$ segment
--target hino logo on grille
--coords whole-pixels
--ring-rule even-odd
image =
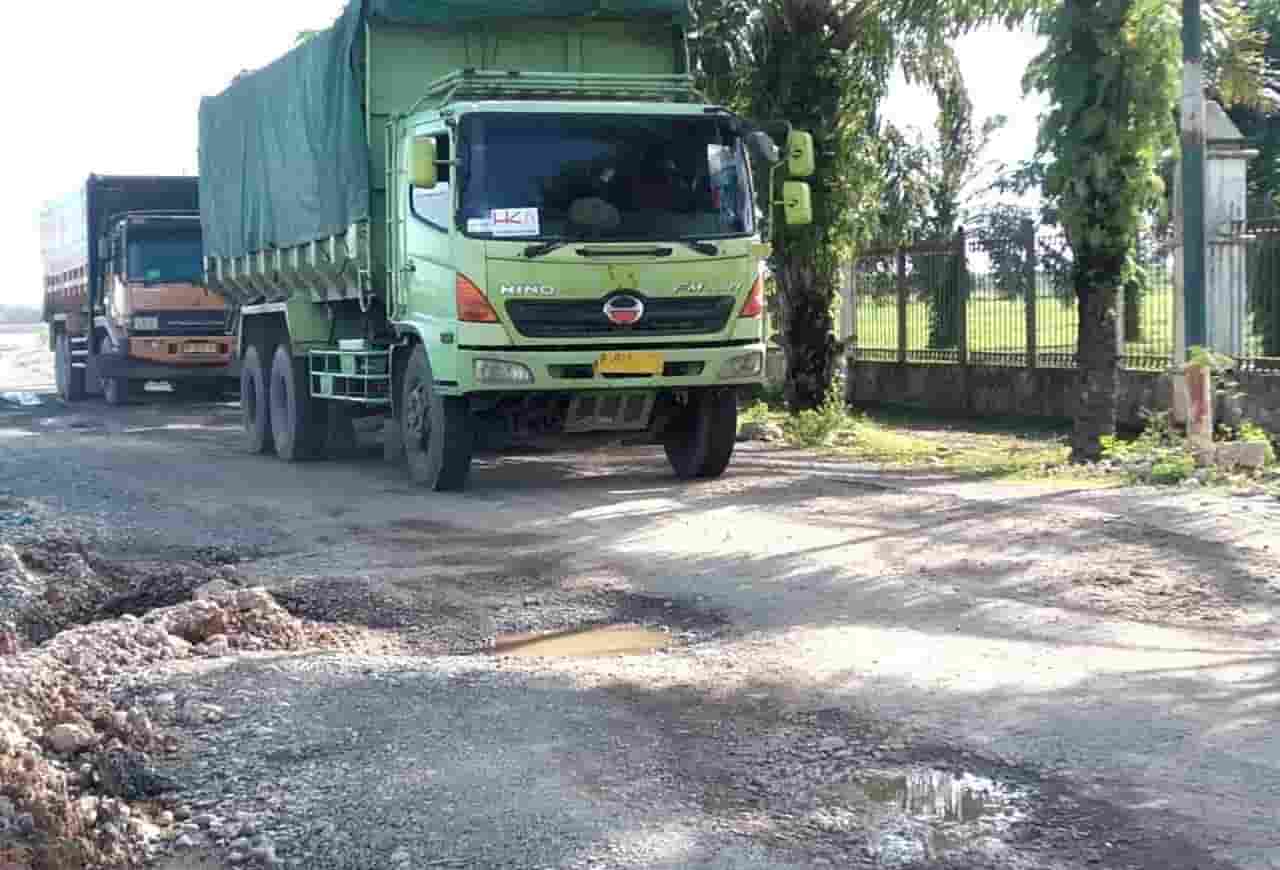
[[[606,317],[611,323],[622,326],[633,325],[641,320],[645,310],[644,303],[638,298],[628,295],[621,295],[610,298],[605,304],[603,310]]]
[[[543,285],[502,285],[500,288],[501,295],[505,297],[525,297],[532,296],[545,297],[557,295],[557,289]]]

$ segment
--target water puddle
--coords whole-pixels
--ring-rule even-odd
[[[867,832],[869,850],[879,866],[893,868],[973,852],[991,855],[1004,849],[1003,837],[1014,823],[1025,817],[1026,791],[982,777],[939,770],[914,768],[905,770],[875,772],[833,788],[828,797],[845,806],[836,808],[829,803],[824,813],[848,816]]]
[[[493,655],[520,657],[560,657],[581,658],[586,657],[645,654],[670,647],[673,642],[671,635],[664,631],[630,625],[617,625],[577,629],[547,634],[528,633],[499,635],[492,650]]]

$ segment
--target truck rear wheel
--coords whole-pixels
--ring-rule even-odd
[[[271,429],[276,455],[288,462],[294,462],[314,459],[320,454],[325,433],[317,402],[310,396],[305,358],[294,359],[287,345],[277,346],[271,365],[269,397]]]
[[[58,335],[55,344],[55,376],[57,395],[67,402],[81,401],[85,396],[85,370],[74,367],[69,336],[64,333]]]
[[[737,432],[737,401],[733,390],[707,390],[693,394],[684,412],[665,433],[664,442],[665,451],[672,467],[678,477],[684,480],[717,478],[725,471],[733,454]]]
[[[420,345],[415,347],[405,369],[399,419],[404,450],[411,477],[416,484],[438,491],[456,491],[465,488],[470,468],[474,443],[469,411],[465,399],[441,396],[435,389],[429,362],[425,349]]]
[[[263,364],[259,346],[251,345],[247,350],[242,361],[240,390],[242,419],[246,440],[251,452],[265,454],[274,449],[274,444],[271,425],[267,372]]]

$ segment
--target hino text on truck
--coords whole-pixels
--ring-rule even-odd
[[[77,401],[89,393],[102,393],[110,404],[122,404],[148,381],[168,381],[176,388],[216,397],[235,385],[234,346],[225,299],[203,287],[197,178],[190,177],[92,176],[79,191],[47,206],[41,214],[42,251],[45,265],[44,318],[49,327],[50,349],[54,351],[57,392],[66,401]]]
[[[406,463],[414,482],[443,491],[465,486],[474,448],[603,433],[612,439],[660,442],[681,478],[717,477],[729,463],[736,435],[737,392],[764,379],[762,256],[748,152],[760,168],[802,179],[813,172],[812,137],[785,128],[786,160],[763,129],[703,100],[691,87],[683,28],[684,0],[620,0],[598,10],[595,0],[435,4],[424,0],[353,0],[335,25],[201,104],[200,188],[208,285],[238,303],[244,427],[252,448],[291,461],[317,456],[331,437],[349,437],[354,418],[384,414],[387,454]],[[778,186],[787,222],[808,223],[810,187],[794,179]]]

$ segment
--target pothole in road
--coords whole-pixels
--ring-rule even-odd
[[[878,866],[890,868],[907,866],[973,852],[992,853],[1004,849],[1004,839],[1014,825],[1026,818],[1027,791],[987,778],[935,769],[912,768],[870,772],[831,789],[820,815],[828,816],[828,823],[843,827],[840,817],[845,816],[845,822],[858,825],[866,832],[868,849]]]
[[[584,658],[623,655],[640,655],[668,648],[674,643],[671,634],[662,630],[633,625],[605,625],[579,628],[550,633],[515,633],[498,635],[491,651],[493,655],[528,658],[548,657]]]

